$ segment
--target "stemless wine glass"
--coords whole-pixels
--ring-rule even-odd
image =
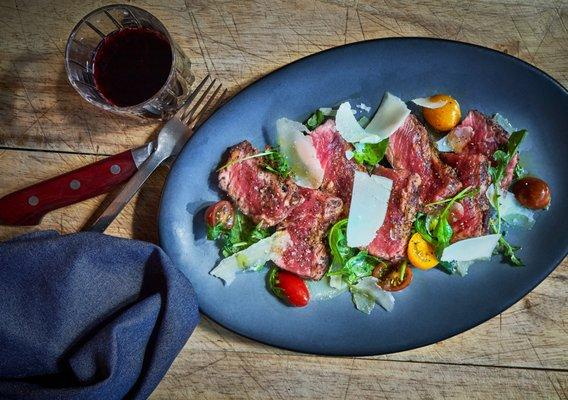
[[[65,63],[68,78],[71,84],[85,100],[103,109],[121,114],[155,118],[167,119],[178,109],[189,96],[194,77],[191,71],[191,64],[189,59],[172,39],[169,33],[161,22],[150,13],[140,8],[128,5],[117,4],[102,7],[93,11],[80,20],[71,33],[66,46]],[[163,35],[170,45],[172,58],[170,72],[165,82],[159,91],[143,102],[130,106],[118,106],[112,103],[97,89],[94,76],[94,58],[99,45],[108,36],[124,28],[142,28],[151,30]]]

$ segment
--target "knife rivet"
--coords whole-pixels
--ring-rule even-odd
[[[69,185],[72,190],[78,190],[80,188],[81,184],[78,180],[75,179],[71,181]]]
[[[110,172],[114,175],[116,175],[120,173],[121,171],[121,167],[119,165],[115,164],[110,167]]]
[[[28,199],[28,204],[32,206],[35,206],[39,204],[39,198],[36,196],[30,196]]]

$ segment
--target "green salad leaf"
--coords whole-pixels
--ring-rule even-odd
[[[384,157],[389,141],[388,137],[378,143],[374,144],[368,143],[357,143],[353,152],[353,158],[358,164],[365,165],[371,167],[375,167]]]
[[[207,238],[210,240],[221,240],[221,250],[223,257],[227,257],[238,252],[267,237],[272,233],[267,229],[262,227],[261,224],[255,226],[246,216],[239,211],[237,211],[234,218],[233,226],[229,229],[225,228],[222,224],[218,224],[212,227],[208,227],[207,232]]]
[[[437,257],[440,258],[444,249],[449,246],[453,235],[453,230],[449,222],[449,217],[452,205],[456,202],[461,200],[467,197],[471,197],[478,193],[479,189],[471,187],[467,187],[454,196],[443,200],[428,204],[427,206],[432,206],[445,205],[443,209],[438,213],[433,215],[422,213],[418,214],[414,224],[414,228],[416,232],[420,233],[423,238],[434,246],[436,251]]]
[[[306,122],[306,126],[309,130],[313,130],[324,122],[325,118],[325,116],[323,112],[319,109],[318,109],[310,116]]]
[[[370,275],[375,267],[383,261],[378,258],[373,256],[364,251],[347,246],[346,230],[348,219],[343,219],[334,224],[328,235],[328,241],[332,256],[332,265],[327,274],[330,277],[338,276],[349,285],[356,283],[359,279]]]

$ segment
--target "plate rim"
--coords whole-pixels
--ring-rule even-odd
[[[309,349],[301,350],[283,345],[275,344],[267,340],[254,338],[222,324],[203,310],[198,306],[200,312],[207,318],[230,332],[253,341],[272,347],[301,354],[317,355],[329,357],[336,356],[344,357],[349,356],[375,356],[402,352],[420,348],[440,342],[466,332],[486,322],[507,310],[529,294],[549,276],[550,276],[568,255],[568,247],[561,256],[555,259],[552,268],[538,277],[530,289],[523,294],[510,300],[502,307],[497,307],[501,310],[487,317],[477,319],[463,329],[454,329],[434,340],[419,340],[400,347],[392,351],[383,352],[355,351],[348,352],[334,351],[310,351]],[[413,36],[406,37],[388,37],[363,40],[331,47],[302,57],[289,63],[283,65],[251,81],[247,86],[235,93],[209,116],[198,130],[206,126],[209,121],[220,109],[233,102],[237,96],[251,89],[267,77],[276,73],[283,69],[321,54],[340,49],[368,43],[392,41],[409,42],[413,41],[438,42],[473,48],[506,58],[540,75],[562,91],[564,95],[568,97],[568,89],[552,76],[529,62],[507,53],[488,47],[472,43],[450,39]],[[159,244],[163,251],[167,254],[163,237],[164,201],[164,193],[172,177],[172,172],[176,167],[177,157],[166,177],[161,193],[157,219]],[[190,145],[195,135],[196,131],[181,149],[180,154]]]

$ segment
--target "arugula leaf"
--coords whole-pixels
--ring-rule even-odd
[[[492,180],[495,190],[491,203],[492,203],[496,211],[496,233],[501,233],[501,217],[499,204],[499,200],[501,188],[501,182],[504,176],[507,166],[516,153],[520,144],[526,135],[526,130],[520,130],[512,133],[509,138],[506,148],[497,150],[493,155],[495,166],[491,166],[488,168],[488,172]]]
[[[348,219],[343,219],[334,224],[328,235],[328,242],[333,259],[332,266],[327,272],[327,276],[340,276],[343,280],[349,284],[353,284],[363,277],[370,276],[373,270],[382,260],[369,254],[365,251],[360,251],[355,248],[351,248],[347,246],[346,232]]]
[[[527,174],[527,172],[518,162],[515,167],[513,175],[514,179],[514,180],[518,180],[526,176]]]
[[[521,249],[521,247],[512,245],[506,240],[503,233],[498,230],[498,226],[494,218],[490,218],[489,225],[493,233],[502,233],[497,246],[494,252],[501,254],[504,261],[513,266],[524,266],[524,264],[520,258],[516,254],[517,251]]]
[[[334,267],[343,266],[347,260],[356,255],[357,250],[347,246],[347,241],[346,234],[348,219],[342,219],[333,225],[328,234],[328,243],[332,255]]]
[[[260,224],[255,226],[239,211],[236,212],[233,225],[229,230],[219,224],[213,227],[208,227],[207,236],[208,240],[218,240],[222,241],[221,250],[223,257],[228,257],[269,236],[270,232],[267,228],[262,228]]]
[[[314,111],[316,112],[310,116],[306,122],[306,126],[309,130],[313,130],[324,122],[325,118],[325,116],[322,111],[318,109],[318,110]]]
[[[388,137],[378,143],[374,144],[368,143],[363,144],[361,143],[357,143],[353,152],[353,159],[359,164],[363,165],[367,165],[371,167],[375,167],[384,157],[389,141]]]
[[[288,178],[291,174],[291,169],[288,162],[287,158],[281,153],[277,149],[273,149],[270,153],[266,155],[265,159],[266,161],[262,167],[267,170],[280,176],[284,178]]]
[[[437,215],[428,215],[423,213],[419,213],[414,223],[414,229],[421,234],[423,238],[434,246],[436,251],[437,257],[440,258],[444,249],[449,246],[453,235],[453,230],[449,221],[449,215],[453,204],[467,197],[471,197],[478,193],[479,188],[467,187],[454,196],[443,200],[428,204],[427,206],[445,205],[441,212]]]
[[[223,223],[219,223],[214,226],[213,227],[208,225],[207,228],[207,239],[210,240],[215,240],[219,239],[227,233],[227,229],[225,227]]]

